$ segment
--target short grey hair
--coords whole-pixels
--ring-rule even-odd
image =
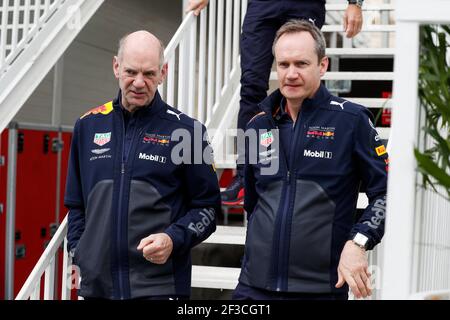
[[[120,62],[121,60],[122,62],[124,43],[125,45],[126,39],[130,34],[131,33],[126,33],[120,40],[119,39],[117,56]],[[159,66],[161,70],[164,64],[164,54],[165,46],[163,42],[158,38],[157,38],[160,44],[159,59]]]
[[[273,55],[275,56],[275,47],[278,41],[282,36],[286,34],[290,34],[302,32],[309,32],[315,41],[315,50],[318,57],[319,63],[325,56],[326,42],[322,32],[312,23],[305,20],[295,19],[287,22],[282,26],[280,28],[277,32],[273,43],[272,50]]]

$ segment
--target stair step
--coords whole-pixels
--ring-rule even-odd
[[[224,244],[245,245],[246,229],[245,227],[218,226],[217,227],[216,231],[207,239],[202,243],[219,244]]]
[[[378,24],[376,25],[363,25],[361,32],[395,32],[396,30],[396,26],[394,25],[388,24],[384,25]],[[322,32],[344,32],[343,26],[341,25],[324,25],[321,29]]]
[[[327,48],[325,53],[329,56],[344,56],[347,58],[376,57],[393,57],[395,53],[395,48]]]
[[[192,287],[201,288],[225,289],[232,290],[237,286],[240,272],[240,268],[215,267],[207,266],[193,265],[192,270]]]
[[[345,97],[345,99],[350,101],[364,106],[368,108],[392,108],[392,99],[378,98],[361,98],[349,97]]]
[[[362,8],[363,11],[391,11],[395,10],[395,4],[367,4],[365,2]],[[348,5],[345,3],[333,3],[331,4],[326,4],[326,11],[344,11],[347,9]]]

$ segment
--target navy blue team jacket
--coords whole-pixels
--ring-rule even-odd
[[[286,121],[282,95],[278,89],[259,105],[264,112],[251,120],[247,127],[248,132],[257,130],[257,143],[247,142],[245,176],[245,207],[249,215],[245,254],[239,281],[246,285],[271,291],[317,293],[348,292],[348,285],[336,290],[338,264],[344,244],[358,232],[368,236],[368,249],[372,249],[382,238],[384,231],[388,157],[385,147],[373,125],[370,112],[364,107],[331,95],[323,84],[312,99],[305,99],[296,122]],[[359,192],[366,192],[370,203],[361,215],[357,214],[356,206]],[[277,160],[279,164],[278,171],[263,175],[263,169],[267,169]],[[278,134],[282,143],[274,143]]]
[[[191,273],[190,249],[208,237],[216,228],[215,216],[220,207],[220,192],[212,160],[212,151],[207,141],[202,139],[206,130],[204,126],[163,102],[158,92],[150,105],[138,110],[131,116],[126,117],[121,105],[120,92],[118,98],[85,114],[75,123],[64,203],[69,209],[68,241],[70,249],[75,251],[74,261],[80,268],[82,280],[79,295],[86,297],[99,297],[111,299],[124,299],[165,295],[179,295],[186,296],[190,295]],[[151,234],[166,232],[173,241],[174,249],[168,261],[163,266],[151,263],[142,256],[142,252],[136,249],[141,239]],[[173,162],[171,156],[172,151],[180,156]],[[183,150],[175,149],[182,145],[186,146]]]

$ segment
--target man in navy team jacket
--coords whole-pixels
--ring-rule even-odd
[[[69,210],[68,225],[68,245],[75,264],[79,266],[82,280],[79,294],[86,298],[119,299],[135,299],[186,298],[190,296],[191,282],[191,266],[190,251],[192,247],[206,239],[216,228],[216,212],[220,209],[220,196],[218,182],[212,162],[212,152],[206,138],[206,128],[198,122],[164,103],[157,91],[157,86],[163,82],[167,72],[167,65],[163,65],[163,46],[156,37],[145,31],[137,31],[123,38],[120,42],[118,54],[113,61],[114,74],[119,81],[120,90],[116,99],[86,113],[76,122],[73,135],[65,199],[64,203]],[[177,149],[177,137],[183,137],[182,143],[185,148]],[[194,152],[205,156],[199,159]]]
[[[371,294],[371,283],[366,252],[379,243],[383,235],[385,218],[388,156],[384,145],[373,124],[370,112],[364,107],[330,94],[320,80],[328,68],[328,59],[325,55],[325,40],[319,29],[309,22],[295,20],[285,24],[277,33],[273,47],[280,87],[260,104],[262,112],[254,117],[247,126],[246,162],[245,169],[245,208],[249,217],[244,257],[239,282],[234,294],[234,299],[346,299],[349,286],[357,299]],[[356,205],[359,192],[365,192],[369,200],[369,204],[361,215],[356,215]]]

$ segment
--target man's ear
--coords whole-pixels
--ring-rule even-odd
[[[114,56],[113,59],[113,70],[114,74],[117,79],[119,78],[119,60],[117,56]]]
[[[168,69],[168,64],[166,63],[162,66],[161,73],[161,79],[159,84],[162,84],[166,78],[167,77]]]
[[[327,56],[324,56],[320,62],[320,75],[322,78],[327,71],[329,63],[329,60]]]

